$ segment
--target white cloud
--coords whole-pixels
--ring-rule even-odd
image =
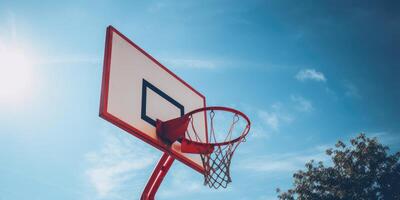
[[[326,82],[326,80],[327,80],[322,72],[319,72],[314,69],[302,69],[296,74],[295,78],[300,81],[313,80],[313,81],[322,82]]]
[[[278,115],[276,113],[272,113],[265,111],[259,111],[259,116],[263,121],[266,124],[270,127],[275,130],[277,130],[280,122],[279,123]]]
[[[253,123],[252,127],[251,125],[251,131],[250,129],[251,134],[250,139],[254,139],[269,138],[270,134],[269,135],[269,131],[268,131],[264,128],[265,127],[257,123]]]
[[[291,95],[291,100],[296,104],[295,106],[296,110],[300,111],[301,112],[309,112],[313,110],[313,106],[311,101],[308,100],[301,96],[293,95]]]
[[[249,170],[253,172],[293,172],[304,168],[305,163],[311,160],[319,161],[323,161],[325,164],[329,163],[329,157],[325,154],[325,150],[329,147],[325,146],[317,146],[313,148],[306,151],[301,152],[289,153],[266,155],[256,157],[252,157],[252,159],[244,160],[239,164],[239,169]]]
[[[362,96],[360,95],[358,87],[357,87],[352,83],[348,81],[345,81],[344,85],[346,92],[345,90],[345,95],[348,97],[359,98]]]
[[[220,62],[202,59],[163,59],[163,61],[168,67],[175,68],[183,68],[202,69],[212,69],[216,68],[222,64]]]
[[[260,110],[258,112],[258,116],[262,123],[263,124],[267,125],[269,128],[275,131],[279,130],[279,126],[280,127],[282,123],[289,123],[294,120],[293,119],[291,116],[286,113],[282,111],[281,106],[280,104],[274,104],[272,107],[272,111]]]
[[[118,137],[110,135],[106,139],[105,143],[101,150],[94,152],[87,153],[85,157],[90,166],[85,173],[89,181],[97,192],[99,198],[108,198],[116,195],[116,193],[125,182],[131,180],[138,175],[139,172],[155,164],[155,155],[143,149],[141,145],[136,144],[128,138]]]
[[[0,47],[7,45],[11,45],[19,48],[20,49],[24,49],[24,52],[32,54],[31,56],[34,56],[33,60],[35,65],[50,64],[67,64],[80,63],[99,64],[102,62],[102,58],[96,55],[74,54],[53,54],[53,52],[48,52],[46,53],[35,44],[33,39],[28,36],[30,35],[25,33],[28,31],[20,31],[22,25],[15,20],[19,18],[11,11],[6,12],[7,17],[7,21],[4,25],[0,31]]]
[[[294,119],[293,113],[288,111],[284,105],[280,102],[277,102],[270,105],[268,109],[262,109],[247,105],[240,105],[242,106],[241,110],[248,115],[251,119],[251,126],[250,135],[248,138],[249,140],[258,139],[266,139],[270,138],[273,134],[278,133],[280,128],[285,125],[290,124]],[[231,107],[236,107],[235,105]]]
[[[165,7],[168,5],[163,2],[157,2],[153,4],[152,4],[148,7],[147,11],[151,13],[156,13],[160,11]]]
[[[288,173],[292,173],[298,170],[305,169],[304,164],[309,161],[313,160],[317,162],[322,161],[326,165],[332,165],[332,161],[330,157],[325,153],[326,149],[334,147],[332,145],[319,145],[304,151],[298,152],[293,152],[278,154],[263,155],[257,156],[253,156],[249,159],[244,159],[238,164],[238,168],[244,170],[259,173],[267,174],[271,174],[281,172]],[[400,136],[392,133],[385,132],[365,133],[369,137],[377,137],[378,141],[390,147],[396,151],[400,148],[399,142],[400,140]],[[356,137],[359,133],[355,134],[352,134],[348,137],[352,138]],[[341,140],[347,144],[348,140]]]
[[[368,132],[365,134],[369,137],[376,137],[380,143],[381,143],[388,146],[391,149],[397,151],[400,149],[400,135],[398,134],[388,132],[384,131],[380,131],[382,132]],[[355,134],[358,135],[359,135],[359,133]],[[356,137],[355,135],[354,137]]]
[[[203,184],[204,181],[203,176],[194,171],[189,171],[186,165],[178,165],[173,169],[173,173],[169,173],[170,179],[165,182],[165,187],[159,189],[158,195],[160,199],[175,199],[179,197],[184,198],[182,197],[189,197],[197,194],[224,193],[232,191],[232,185],[228,185],[227,189],[221,190],[217,190],[211,189],[207,186]],[[189,199],[185,198],[183,199]]]
[[[101,63],[101,58],[97,57],[98,56],[86,55],[70,55],[66,54],[68,55],[62,55],[46,56],[48,57],[42,56],[42,59],[38,60],[38,64],[43,64],[47,65],[52,64],[73,64],[80,63],[100,65]]]
[[[170,173],[170,175],[172,180],[170,184],[165,184],[167,188],[160,190],[159,195],[161,196],[160,197],[169,199],[184,195],[184,193],[178,192],[176,191],[180,191],[183,186],[185,193],[196,193],[200,192],[205,189],[204,188],[203,181],[201,176],[191,176],[187,170],[190,170],[188,169],[185,170],[181,169],[174,169],[174,173]]]

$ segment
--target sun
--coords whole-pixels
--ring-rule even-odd
[[[33,58],[26,49],[20,46],[16,45],[7,45],[0,43],[0,105],[13,106],[25,102],[29,100],[33,90],[34,85],[33,76],[34,73],[33,68],[34,62]]]

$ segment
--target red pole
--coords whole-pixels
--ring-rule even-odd
[[[141,200],[154,200],[155,195],[161,183],[166,175],[174,160],[174,158],[167,153],[164,152],[153,172],[149,180],[146,185],[141,197]]]

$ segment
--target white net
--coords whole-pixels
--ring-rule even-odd
[[[248,120],[243,114],[233,111],[218,109],[208,109],[203,111],[194,113],[190,117],[189,115],[190,120],[186,135],[186,139],[190,141],[197,142],[193,147],[197,147],[201,157],[204,169],[204,184],[210,186],[208,187],[217,189],[221,187],[226,188],[228,184],[232,181],[230,173],[230,166],[232,157],[239,144],[245,141],[245,137],[250,129],[250,125]],[[200,115],[198,114],[204,115],[207,119],[207,141],[205,141],[199,137],[195,128],[196,126],[196,119],[195,115]],[[212,152],[208,151],[204,153],[204,146],[211,146],[213,147]]]

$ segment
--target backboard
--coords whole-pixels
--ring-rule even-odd
[[[110,122],[158,149],[168,153],[185,164],[200,172],[203,172],[203,166],[199,154],[188,154],[180,152],[180,143],[176,142],[171,146],[167,146],[157,137],[155,125],[157,118],[164,121],[182,116],[189,111],[204,107],[206,106],[205,97],[177,76],[113,27],[108,26],[106,36],[106,42],[103,71],[103,75],[100,105],[100,116]],[[201,139],[206,140],[207,131],[205,126],[206,120],[205,116],[200,121],[197,128],[202,132]]]

